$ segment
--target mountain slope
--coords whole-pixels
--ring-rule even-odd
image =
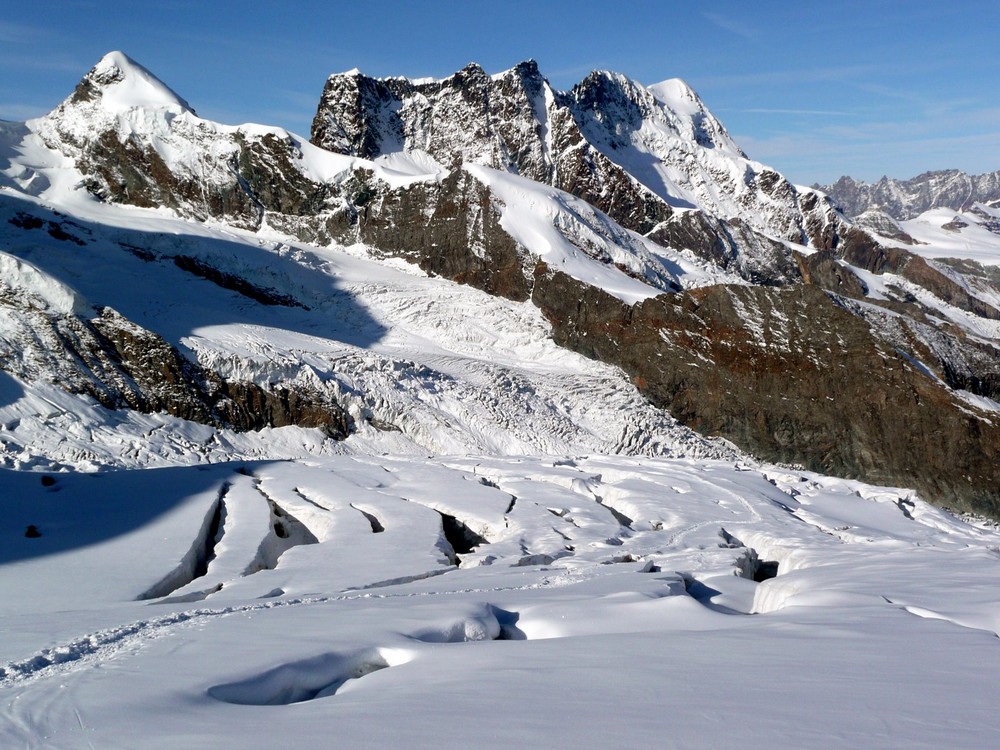
[[[997,427],[992,412],[1000,369],[996,299],[987,287],[852,227],[821,194],[795,188],[773,171],[748,159],[690,89],[677,80],[647,88],[614,74],[594,73],[570,92],[554,92],[531,62],[491,77],[474,65],[443,81],[375,80],[354,72],[329,78],[313,125],[313,145],[279,129],[253,125],[233,127],[205,121],[142,68],[116,52],[102,60],[67,100],[49,115],[8,132],[6,176],[15,192],[67,209],[92,224],[99,253],[155,269],[173,294],[178,278],[220,290],[208,311],[202,298],[176,322],[160,317],[178,304],[158,291],[123,296],[76,256],[58,253],[31,262],[63,283],[76,284],[95,305],[111,307],[226,383],[251,383],[269,394],[350,414],[337,431],[400,432],[389,442],[440,450],[547,449],[559,445],[592,445],[603,451],[699,443],[680,431],[665,440],[655,435],[657,417],[631,428],[615,420],[595,432],[576,406],[554,406],[549,374],[530,378],[545,407],[480,392],[482,369],[408,345],[402,358],[434,372],[398,402],[385,397],[393,379],[361,377],[357,368],[396,353],[379,348],[401,319],[370,314],[377,287],[354,287],[334,296],[344,246],[382,265],[401,261],[532,310],[531,331],[623,370],[653,403],[706,434],[722,436],[773,460],[802,463],[813,469],[913,486],[938,501],[995,513]],[[16,240],[62,225],[49,217],[12,207],[8,227]],[[464,304],[442,307],[432,349],[452,352]],[[966,456],[968,464],[933,455],[934,443],[913,436],[926,422]],[[329,357],[298,341],[301,333],[352,347],[350,356]],[[266,397],[239,385],[210,387],[229,403],[228,388],[248,405]],[[263,324],[260,349],[241,343],[238,331]],[[233,330],[216,325],[233,299],[242,311]],[[108,238],[97,228],[110,223],[150,233]],[[440,386],[438,375],[458,379],[444,403],[428,395]],[[528,412],[540,427],[514,438],[510,432]],[[831,293],[783,291],[773,285],[804,282]],[[492,405],[481,415],[458,403],[470,400]],[[330,312],[359,319],[330,326]],[[238,229],[252,233],[236,241],[222,240]],[[844,419],[858,429],[843,440]],[[425,421],[440,408],[452,417]],[[924,417],[907,421],[917,402]],[[817,366],[818,377],[795,376]],[[165,243],[160,232],[184,235]],[[121,272],[105,262],[109,279]],[[748,279],[765,283],[746,292]]]

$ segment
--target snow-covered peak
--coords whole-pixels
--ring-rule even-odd
[[[745,154],[733,140],[722,124],[714,116],[694,89],[684,79],[674,78],[646,87],[660,106],[666,108],[685,124],[684,130],[701,146],[721,149],[735,156],[745,158]]]
[[[491,76],[492,80],[500,80],[515,75],[524,76],[534,78],[541,78],[541,74],[537,62],[533,59],[529,58],[506,70]]]
[[[694,89],[685,81],[679,78],[671,78],[647,87],[660,102],[670,107],[677,113],[690,115],[700,111],[704,111],[704,105]]]
[[[68,101],[74,104],[99,100],[101,108],[118,115],[136,108],[163,110],[178,114],[193,111],[188,103],[145,68],[120,51],[112,51],[105,55],[84,78]]]
[[[45,116],[26,122],[27,127],[40,138],[40,144],[73,160],[81,158],[84,151],[103,139],[103,149],[121,150],[113,143],[124,144],[134,136],[140,141],[148,142],[169,140],[173,120],[198,121],[197,115],[186,101],[145,68],[120,51],[107,54],[84,76],[71,95]],[[159,158],[169,164],[173,156],[168,149],[158,148]],[[137,154],[126,156],[119,154],[116,158],[119,163],[139,159]]]

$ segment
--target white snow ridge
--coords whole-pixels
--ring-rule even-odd
[[[89,191],[78,151],[94,127],[109,128],[118,144],[150,145],[174,175],[207,174],[270,138],[293,144],[297,174],[326,190],[327,225],[360,223],[336,202],[370,178],[394,189],[438,186],[456,174],[492,191],[499,223],[526,264],[543,261],[631,306],[664,292],[738,281],[732,272],[623,228],[579,197],[482,163],[440,164],[428,152],[401,149],[371,159],[328,152],[280,129],[209,123],[150,73],[121,53],[110,53],[87,76],[93,91],[37,120],[0,133],[0,748],[31,748],[437,748],[992,747],[1000,733],[993,686],[1000,671],[1000,531],[994,523],[934,508],[908,488],[882,487],[758,461],[722,439],[700,436],[650,404],[623,371],[556,345],[550,322],[531,301],[494,296],[358,241],[296,239],[261,207],[255,227],[186,213],[178,207],[130,205]],[[736,185],[755,168],[687,85],[675,80],[631,93],[655,115],[606,155],[618,165],[638,164],[640,184],[683,214],[686,203],[713,204],[724,218],[771,226],[785,215],[718,190],[709,175]],[[259,409],[335,403],[350,427],[345,436],[306,421],[241,429],[222,418],[249,391]],[[170,394],[188,383],[201,399],[149,409],[136,393]],[[997,419],[996,402],[967,393],[970,419]],[[983,261],[990,234],[983,228],[968,254]],[[976,320],[982,340],[996,335],[996,321]],[[906,223],[915,238],[932,217]],[[668,151],[681,152],[680,167],[667,166]]]

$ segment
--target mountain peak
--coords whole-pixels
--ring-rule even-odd
[[[652,85],[648,87],[657,99],[671,107],[675,111],[682,114],[692,114],[705,109],[704,105],[697,93],[686,81],[680,78],[671,78]]]
[[[84,77],[68,100],[69,104],[80,104],[88,102],[98,102],[102,108],[111,112],[118,113],[137,108],[165,110],[178,114],[185,112],[195,113],[189,104],[148,70],[120,51],[112,51],[105,55]]]

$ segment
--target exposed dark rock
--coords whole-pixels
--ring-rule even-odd
[[[313,182],[305,177],[292,160],[292,156],[299,156],[299,145],[290,137],[283,139],[272,133],[268,133],[258,138],[251,138],[237,133],[236,141],[240,148],[236,161],[236,171],[239,176],[241,186],[263,210],[293,216],[313,216],[325,210],[331,198],[337,196],[335,187],[325,184]]]
[[[42,228],[46,222],[39,217],[21,212],[17,212],[14,216],[9,219],[9,223],[19,228],[30,230]]]
[[[211,281],[221,287],[238,293],[263,305],[276,305],[296,307],[306,307],[289,295],[255,285],[240,277],[220,270],[196,258],[182,255],[173,257],[174,264],[180,269]]]
[[[47,221],[35,216],[21,212],[17,213],[7,221],[18,228],[29,230],[40,229],[47,227],[47,233],[55,239],[62,241],[69,241],[79,245],[85,245],[86,241],[66,230],[64,224],[72,224],[72,222],[63,222]]]
[[[244,431],[293,425],[323,429],[330,437],[345,438],[351,431],[350,418],[338,405],[307,389],[281,385],[266,389],[254,383],[224,380],[214,373],[184,359],[177,350],[160,337],[131,323],[109,308],[105,308],[93,324],[117,355],[121,367],[136,385],[144,400],[132,407],[145,411],[164,411],[185,419]]]
[[[809,284],[813,284],[836,294],[857,299],[863,299],[867,290],[864,284],[848,267],[837,262],[835,254],[828,250],[814,253],[808,256],[797,254],[803,280]]]
[[[899,223],[885,212],[875,209],[871,209],[855,217],[853,221],[857,227],[876,233],[881,236],[909,245],[920,244],[910,235],[904,231]]]
[[[992,266],[985,266],[973,260],[967,259],[936,259],[936,263],[949,268],[961,274],[965,280],[975,286],[982,286],[984,290],[990,293],[1000,292],[1000,267]]]
[[[714,263],[723,268],[730,268],[735,265],[739,256],[738,249],[721,229],[719,220],[709,216],[700,211],[690,211],[676,214],[669,220],[661,223],[645,236],[663,246],[690,250],[698,256]]]
[[[252,383],[244,382],[222,381],[213,395],[213,409],[222,423],[240,431],[295,425],[307,428],[318,428],[330,437],[338,439],[346,438],[353,429],[351,419],[343,409],[320,394],[301,387],[295,388],[281,385],[266,389]]]
[[[657,226],[647,237],[661,245],[682,250],[686,249],[722,268],[735,272],[752,283],[776,285],[801,281],[801,274],[793,256],[783,244],[757,233],[738,218],[725,222],[698,211],[689,211],[677,215]]]
[[[500,215],[487,188],[462,170],[455,170],[439,184],[421,183],[380,194],[361,208],[360,239],[383,252],[415,262],[425,271],[476,287],[485,291],[519,301],[527,299],[530,292],[530,275],[525,272],[526,252],[499,226]]]
[[[982,300],[969,294],[967,290],[932,265],[932,263],[918,256],[910,256],[899,272],[906,279],[927,289],[940,299],[958,308],[972,313],[980,317],[996,320],[1000,319],[1000,311]]]
[[[838,253],[851,264],[876,274],[894,273],[928,290],[944,301],[978,316],[995,320],[1000,319],[1000,311],[971,294],[959,284],[934,267],[923,258],[905,250],[883,246],[862,230],[853,228],[845,232]]]
[[[4,294],[0,288],[0,304],[13,308],[24,333],[11,335],[18,348],[0,352],[0,368],[25,381],[46,378],[69,392],[89,395],[108,409],[129,408],[148,413],[164,412],[183,419],[243,431],[294,424],[323,429],[330,437],[345,438],[354,428],[348,415],[332,398],[297,382],[265,387],[252,383],[228,381],[183,357],[178,350],[156,334],[133,323],[106,306],[92,320],[48,312],[24,296]]]
[[[532,298],[551,322],[555,341],[585,355],[621,366],[651,401],[706,435],[721,435],[766,460],[799,463],[812,470],[879,483],[917,487],[928,499],[995,515],[1000,514],[1000,427],[957,401],[943,387],[873,335],[867,323],[834,304],[824,291],[810,285],[779,288],[715,286],[654,298],[631,307],[539,263]]]
[[[80,158],[81,171],[88,175],[87,189],[100,199],[143,207],[167,207],[201,220],[211,217],[224,218],[240,228],[256,228],[259,224],[263,209],[232,168],[223,166],[220,171],[229,177],[224,183],[210,182],[195,176],[178,175],[171,171],[153,146],[134,135],[122,139],[109,129],[87,143]]]
[[[890,345],[926,368],[952,388],[964,390],[1000,401],[1000,346],[969,335],[955,325],[936,323],[932,318],[922,315],[914,305],[901,302],[879,301],[877,305],[868,304],[862,305],[850,303],[842,299],[839,304],[867,322]],[[881,306],[892,311],[883,313]]]
[[[324,87],[316,115],[311,127],[311,142],[328,150],[344,154],[354,154],[371,160],[381,152],[385,134],[390,134],[402,141],[402,122],[394,110],[399,101],[388,84],[360,74],[345,74],[341,76],[331,76]]]
[[[222,219],[240,228],[257,229],[267,211],[290,217],[314,217],[320,214],[335,212],[343,204],[336,186],[310,181],[295,163],[302,147],[292,136],[273,133],[251,134],[241,131],[229,134],[203,130],[191,125],[177,125],[173,138],[187,142],[203,155],[198,164],[172,168],[163,160],[150,136],[137,132],[123,134],[112,128],[95,133],[82,141],[62,129],[61,121],[55,116],[49,127],[61,140],[49,144],[55,149],[73,154],[86,178],[83,186],[101,200],[144,207],[168,207],[185,216],[201,220],[211,218]],[[72,98],[61,107],[72,106]]]

